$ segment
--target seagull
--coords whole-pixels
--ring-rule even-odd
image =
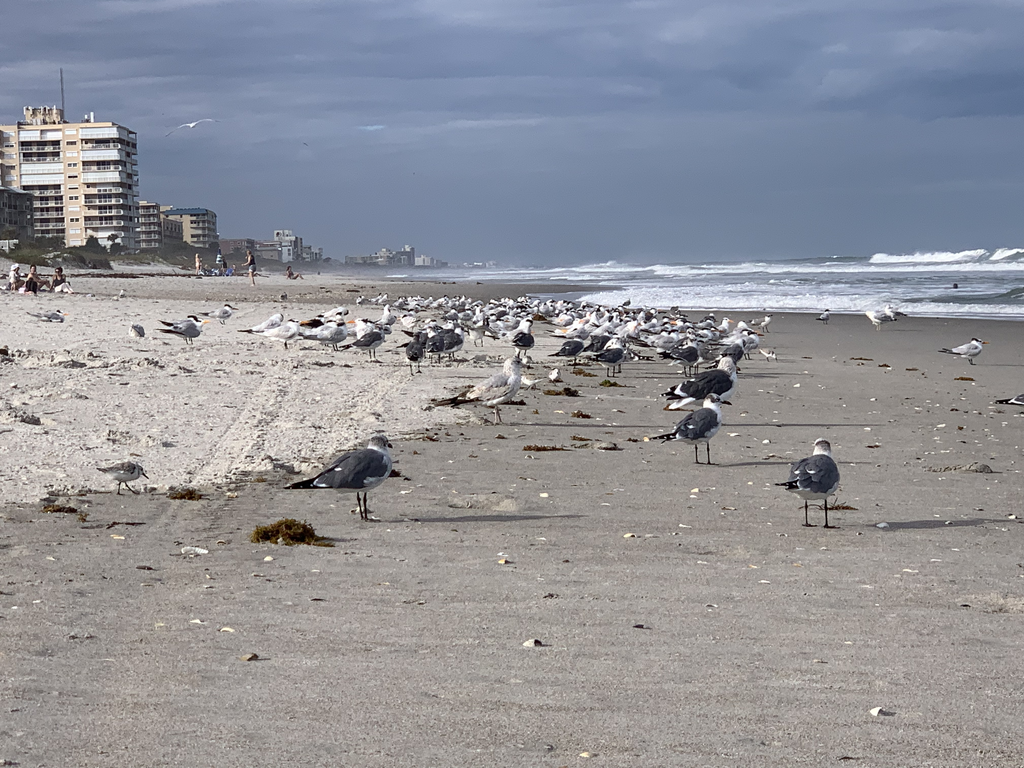
[[[259,331],[252,329],[243,329],[239,332],[249,333],[284,342],[284,348],[288,350],[288,341],[294,340],[299,334],[300,327],[297,322],[289,320],[278,325],[273,325],[263,330]]]
[[[535,339],[531,332],[533,320],[529,318],[525,318],[520,323],[518,327],[510,336],[511,343],[517,350],[517,354],[522,353],[524,354],[535,345]]]
[[[831,446],[827,440],[820,438],[815,441],[812,456],[800,460],[792,464],[789,478],[785,482],[776,484],[796,494],[805,501],[805,526],[813,527],[808,520],[808,500],[824,500],[825,528],[831,528],[828,522],[828,497],[838,490],[840,479],[839,469],[831,456]]]
[[[27,314],[36,318],[43,322],[59,323],[63,323],[67,315],[59,310],[46,313],[37,313],[27,312]]]
[[[413,376],[417,372],[421,372],[421,363],[424,356],[424,334],[421,332],[416,335],[405,346],[405,354],[410,366],[410,372]],[[416,369],[412,369],[415,363]]]
[[[817,319],[822,322],[826,325],[828,324],[830,317],[830,309],[827,309],[819,315]]]
[[[229,304],[225,304],[222,308],[209,312],[202,312],[198,314],[214,319],[219,320],[222,325],[224,325],[226,320],[230,318],[236,309]]]
[[[194,339],[199,337],[203,325],[211,321],[205,320],[199,321],[195,316],[191,316],[185,319],[171,322],[165,321],[158,321],[168,327],[155,329],[160,332],[176,335],[182,338],[186,344],[192,344]]]
[[[356,338],[354,342],[341,348],[343,351],[353,347],[364,350],[368,353],[368,357],[373,360],[376,360],[376,349],[382,345],[384,340],[384,332],[374,328],[365,332]]]
[[[198,124],[206,122],[219,122],[219,120],[205,118],[189,123],[185,123],[180,125],[173,129],[165,135],[165,137],[169,136],[176,131],[182,128],[187,128],[191,129],[196,127]]]
[[[1014,397],[1005,399],[996,400],[995,402],[998,404],[1011,404],[1020,406],[1024,406],[1024,394],[1021,394]]]
[[[493,375],[484,382],[453,397],[433,401],[433,406],[444,405],[456,406],[472,402],[480,402],[486,406],[494,408],[494,424],[502,423],[499,406],[512,400],[518,392],[522,382],[522,361],[517,355],[506,359],[502,371]]]
[[[127,483],[137,480],[141,477],[149,478],[140,464],[130,461],[125,461],[106,467],[98,467],[97,470],[104,473],[117,482],[117,495],[120,495],[120,487],[123,485],[135,494],[141,493],[130,487]]]
[[[710,441],[718,432],[722,424],[720,404],[722,400],[717,394],[710,394],[703,400],[703,407],[689,414],[680,421],[672,432],[654,437],[663,441],[677,440],[694,446],[695,454],[695,463],[699,463],[698,447],[701,443],[705,444],[707,453],[707,464],[711,465],[710,456]]]
[[[332,489],[344,492],[356,492],[357,508],[361,520],[370,521],[368,505],[368,491],[379,486],[390,477],[393,463],[388,450],[392,445],[384,435],[374,435],[368,442],[367,447],[345,453],[337,458],[325,469],[315,477],[288,485],[286,489]]]
[[[280,313],[276,313],[261,323],[249,329],[242,329],[237,332],[254,333],[259,334],[266,330],[281,325],[284,321],[284,316]]]
[[[983,349],[982,345],[986,343],[976,338],[972,338],[969,342],[957,347],[951,349],[947,348],[940,349],[939,352],[958,356],[968,360],[969,364],[974,365],[974,358],[980,355]]]
[[[704,400],[709,394],[717,394],[723,402],[728,400],[735,390],[736,382],[736,367],[732,358],[727,357],[721,359],[716,369],[700,373],[691,379],[685,381],[662,395],[670,400],[666,410],[677,410],[697,400]]]
[[[348,327],[343,323],[339,325],[334,321],[312,325],[310,321],[304,321],[300,324],[300,337],[318,342],[326,346],[331,346],[334,351],[339,351],[339,345],[348,337]],[[312,328],[312,330],[304,330],[303,326]]]
[[[621,339],[617,337],[607,343],[604,349],[594,355],[595,360],[602,363],[608,375],[614,377],[617,372],[621,372],[621,364],[627,354],[625,347]]]
[[[566,357],[572,359],[572,364],[575,364],[577,357],[583,350],[586,345],[585,339],[579,338],[573,338],[563,342],[559,350],[547,356],[556,357]]]
[[[136,338],[145,338],[145,331],[143,326],[139,324],[131,324],[129,331],[129,336]]]
[[[883,312],[873,310],[869,310],[864,313],[873,324],[876,331],[880,331],[883,323],[895,321],[895,318],[891,317]]]

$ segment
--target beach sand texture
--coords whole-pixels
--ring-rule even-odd
[[[26,766],[266,766],[693,765],[1021,766],[1019,633],[1024,612],[1021,510],[1021,409],[992,403],[1022,391],[1019,324],[908,318],[875,332],[865,317],[835,316],[826,328],[809,316],[777,314],[762,344],[780,357],[742,362],[738,391],[711,446],[712,466],[694,465],[692,447],[642,440],[668,431],[683,413],[663,411],[659,394],[683,378],[662,361],[626,363],[617,388],[601,387],[603,368],[556,365],[580,398],[545,394],[546,353],[558,347],[541,322],[525,407],[502,406],[503,426],[483,406],[423,410],[431,398],[486,378],[509,348],[496,342],[462,354],[493,357],[412,376],[391,338],[378,365],[308,344],[293,349],[235,332],[287,307],[297,318],[378,290],[323,277],[300,287],[268,279],[255,298],[241,282],[171,278],[76,281],[94,297],[2,297],[9,358],[0,364],[6,417],[0,427],[4,505],[0,519],[0,758]],[[378,429],[390,435],[400,475],[369,494],[376,523],[359,523],[352,495],[282,489]],[[843,477],[831,530],[802,527],[803,502],[776,485],[819,436],[829,438]],[[212,323],[192,347],[150,333],[156,321],[218,307],[225,299],[241,309],[225,326]],[[334,548],[250,544],[252,528],[285,517],[309,520]],[[152,492],[118,495],[96,467],[131,458],[145,465]],[[46,486],[93,489],[88,495],[60,498],[89,517],[41,513]],[[935,352],[975,336],[991,341],[975,366]],[[70,314],[63,325],[23,324],[22,312],[58,306]],[[167,486],[197,486],[201,501],[170,501]],[[405,292],[432,295],[465,287],[408,285]],[[130,340],[128,323],[143,322],[148,337]],[[613,452],[587,447],[598,440],[616,443]],[[991,474],[949,468],[990,465]]]

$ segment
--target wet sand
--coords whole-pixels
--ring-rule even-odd
[[[762,345],[778,350],[777,364],[756,358],[741,365],[739,390],[711,447],[712,466],[694,465],[691,447],[642,440],[667,431],[682,414],[665,412],[658,394],[682,378],[662,361],[627,363],[617,388],[601,387],[602,368],[557,366],[581,398],[524,391],[525,406],[502,408],[507,425],[492,426],[483,407],[424,410],[432,396],[487,376],[509,349],[497,343],[463,353],[469,362],[410,377],[401,355],[386,352],[380,366],[324,350],[268,350],[269,342],[233,332],[278,307],[281,279],[259,300],[204,278],[198,301],[238,301],[249,314],[205,333],[189,351],[178,340],[124,349],[121,328],[130,317],[193,307],[178,296],[142,297],[148,286],[115,303],[116,282],[91,298],[62,301],[72,318],[0,368],[23,408],[39,412],[62,391],[83,393],[41,425],[3,424],[4,484],[27,494],[41,476],[141,451],[153,490],[119,497],[96,475],[86,496],[61,498],[89,516],[43,514],[36,496],[5,504],[0,522],[0,658],[8,671],[1,684],[0,758],[28,765],[347,765],[390,766],[566,765],[823,765],[850,758],[853,765],[1020,766],[1024,743],[1018,726],[1017,641],[1024,604],[1020,519],[1021,409],[992,403],[1021,391],[1019,324],[907,318],[876,333],[864,317],[835,316],[827,328],[806,315],[777,315]],[[401,475],[369,495],[377,523],[359,523],[351,496],[281,489],[377,428],[391,434]],[[829,437],[843,476],[833,530],[802,527],[802,502],[775,486],[818,436]],[[306,519],[336,544],[332,549],[250,544],[251,529],[282,517]],[[976,366],[935,352],[974,335],[990,341]],[[118,329],[97,347],[65,337],[82,317]],[[203,501],[171,501],[163,491],[179,481],[201,488]],[[557,348],[540,323],[532,377],[549,370],[542,353]],[[83,368],[36,365],[44,353],[86,362]],[[321,305],[376,288],[337,285]],[[22,297],[3,297],[4,316],[23,309]],[[988,464],[994,473],[933,470]],[[585,447],[594,441],[614,441],[616,452]],[[182,546],[202,546],[209,554],[184,557]]]

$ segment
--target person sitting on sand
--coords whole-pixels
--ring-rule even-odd
[[[37,265],[30,265],[29,271],[25,279],[24,287],[26,293],[38,294],[39,288],[49,289],[49,283],[38,274]]]
[[[62,267],[59,266],[54,268],[54,274],[51,283],[51,289],[55,294],[57,292],[70,294],[74,293],[67,281]]]
[[[290,264],[286,269],[285,277],[290,280],[299,279],[304,279],[301,273],[294,273]]]
[[[12,292],[17,292],[23,285],[24,281],[20,272],[20,265],[16,264],[13,264],[10,269],[8,290]]]

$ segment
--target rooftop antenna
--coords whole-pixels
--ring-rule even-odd
[[[60,68],[60,79],[61,101],[61,112],[63,117],[65,110],[65,94],[64,83],[63,68]]]

